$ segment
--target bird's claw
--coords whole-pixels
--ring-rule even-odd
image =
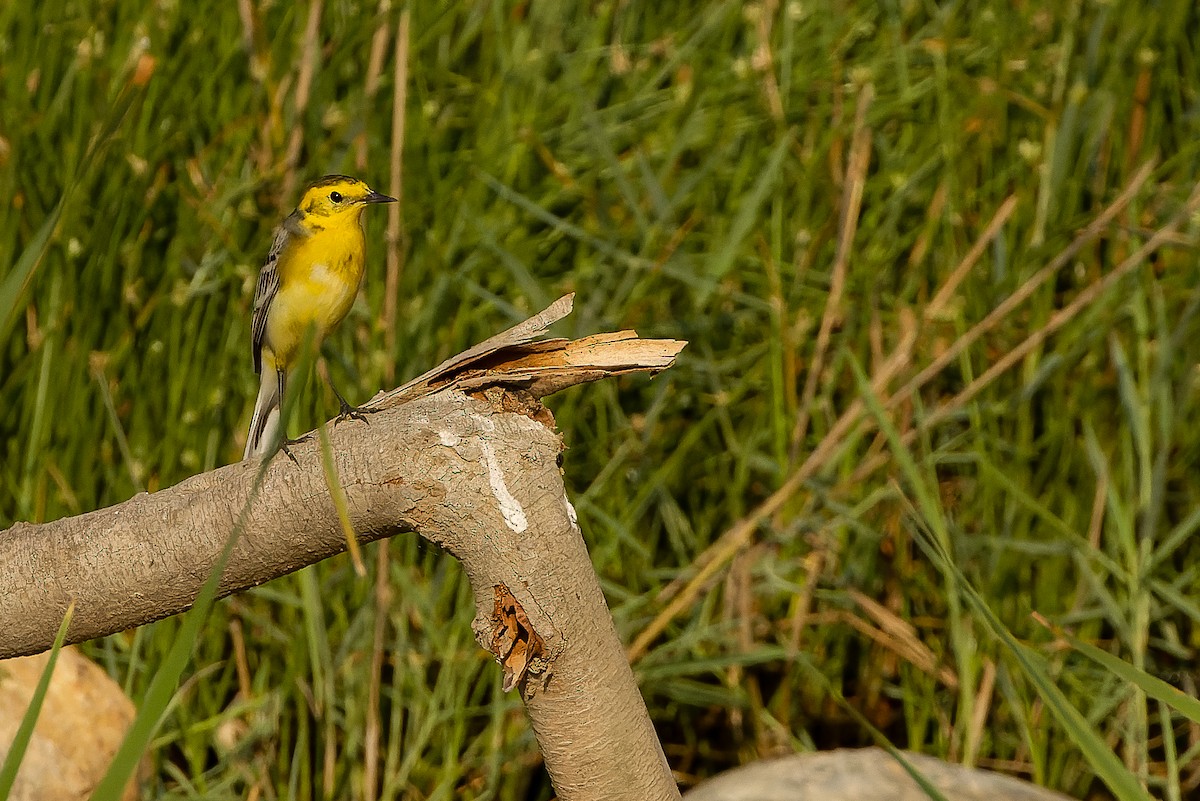
[[[309,439],[310,435],[307,434],[295,439],[289,439],[285,438],[280,442],[279,451],[283,453],[297,466],[299,466],[298,461],[290,448],[291,445],[299,444]]]
[[[369,423],[367,416],[375,410],[373,410],[351,405],[330,381],[330,386],[338,400],[340,405],[339,413],[335,419],[335,425],[348,419],[353,419],[361,421],[365,423]]]
[[[353,419],[369,424],[369,419],[367,415],[373,411],[365,408],[353,406],[342,400],[339,413],[335,419],[335,424],[342,422],[348,419]]]

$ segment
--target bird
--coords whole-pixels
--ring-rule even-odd
[[[315,348],[345,318],[358,293],[364,275],[366,243],[362,216],[368,206],[396,202],[395,198],[373,191],[364,181],[343,175],[327,175],[308,186],[297,206],[275,231],[272,245],[259,274],[254,297],[252,323],[252,354],[255,373],[261,376],[243,458],[267,455],[276,439],[283,400],[289,378],[310,335]],[[342,406],[338,420],[361,416],[361,411],[350,405],[330,382]]]

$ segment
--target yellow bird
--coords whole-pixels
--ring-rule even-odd
[[[396,202],[394,198],[376,192],[360,179],[330,174],[308,187],[297,207],[277,229],[271,249],[260,272],[253,305],[252,344],[254,370],[262,376],[243,459],[266,454],[276,436],[286,384],[311,328],[317,344],[345,318],[361,286],[365,261],[365,238],[361,214],[369,204]],[[354,415],[355,411],[334,388],[342,407],[341,418]]]

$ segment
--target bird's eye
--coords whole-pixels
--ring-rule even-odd
[[[343,198],[340,192],[335,191],[330,193],[329,197],[332,202],[336,204],[342,202]]]

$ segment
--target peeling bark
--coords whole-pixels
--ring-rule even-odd
[[[540,676],[546,673],[549,667],[549,653],[544,641],[535,629],[520,603],[504,584],[494,586],[495,603],[491,621],[493,630],[487,646],[504,670],[503,690],[508,692],[529,674]]]

